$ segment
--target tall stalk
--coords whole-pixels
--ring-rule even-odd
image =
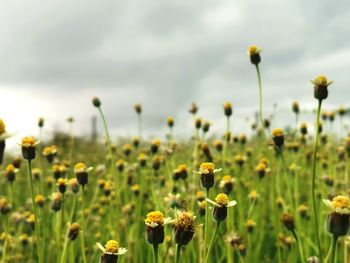
[[[319,253],[320,262],[322,263],[323,261],[322,249],[320,240],[319,229],[319,224],[317,207],[316,202],[316,195],[315,191],[316,185],[316,162],[318,146],[319,136],[319,130],[320,116],[322,100],[318,100],[318,104],[316,120],[316,133],[314,147],[313,156],[312,177],[312,201],[314,217],[315,227],[316,237]]]
[[[259,89],[259,118],[261,127],[264,132],[264,121],[263,117],[262,100],[262,86],[261,75],[260,71],[259,66],[260,65],[256,64],[256,69],[258,81]]]

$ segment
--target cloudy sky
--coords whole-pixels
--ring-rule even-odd
[[[8,131],[17,131],[19,135],[36,134],[36,123],[39,116],[46,117],[47,133],[55,129],[67,130],[66,117],[73,116],[76,120],[76,132],[87,133],[90,127],[90,119],[97,112],[91,105],[92,96],[99,96],[114,135],[136,134],[136,118],[133,108],[134,103],[141,102],[144,108],[144,129],[149,134],[162,137],[165,127],[165,120],[168,115],[173,115],[177,123],[175,133],[185,134],[191,124],[191,119],[187,111],[191,102],[196,101],[200,108],[199,115],[214,122],[213,130],[221,133],[224,129],[222,102],[231,101],[234,106],[234,131],[246,133],[249,129],[245,120],[246,116],[251,116],[258,107],[258,93],[255,70],[246,55],[248,45],[255,44],[263,49],[261,69],[263,78],[264,106],[266,113],[271,111],[273,103],[278,102],[278,112],[282,117],[274,125],[283,125],[293,117],[288,111],[293,100],[298,100],[303,108],[311,109],[315,103],[309,80],[320,74],[325,74],[334,81],[325,106],[330,109],[349,104],[350,32],[350,4],[348,0],[339,1],[269,0],[260,1],[204,0],[157,0],[104,0],[100,1],[80,0],[71,1],[63,0],[37,1],[4,0],[0,2],[0,116],[6,122]]]

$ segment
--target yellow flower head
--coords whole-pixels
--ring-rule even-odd
[[[13,164],[9,164],[8,166],[7,164],[6,171],[8,173],[14,173],[15,172],[15,168]]]
[[[0,119],[0,135],[5,132],[5,124],[1,118]]]
[[[86,166],[84,163],[80,162],[81,163],[77,163],[74,168],[75,173],[82,173],[86,172],[87,167]]]
[[[148,213],[145,220],[146,225],[147,223],[149,224],[156,223],[158,225],[163,225],[164,223],[164,218],[165,220],[163,213],[159,211],[154,211],[149,213]]]
[[[231,109],[232,107],[232,103],[230,102],[225,102],[223,105],[224,109]]]
[[[132,191],[140,191],[140,185],[139,184],[135,184],[131,187]]]
[[[222,181],[226,183],[228,183],[232,182],[232,176],[228,175],[226,175],[222,177]]]
[[[256,171],[261,172],[267,171],[266,170],[266,164],[262,162],[261,162],[256,166],[255,170],[256,168]]]
[[[21,146],[26,148],[33,147],[35,146],[37,142],[36,141],[34,137],[30,136],[28,137],[23,137],[22,139]]]
[[[273,137],[280,137],[284,135],[283,129],[279,128],[275,128],[277,129],[273,129],[272,134]]]
[[[105,251],[108,253],[118,253],[119,249],[119,243],[117,241],[113,240],[109,240],[106,244],[105,247]]]
[[[217,195],[215,199],[216,202],[219,206],[224,207],[228,204],[229,200],[226,194],[221,193]]]
[[[196,217],[194,216],[192,212],[179,212],[177,218],[175,222],[175,226],[179,229],[185,231],[194,231],[195,229],[195,221]]]
[[[186,172],[187,170],[187,166],[184,164],[180,164],[177,168],[178,172]]]
[[[38,203],[44,203],[45,199],[46,198],[42,195],[39,194],[35,196],[35,202]]]
[[[140,153],[138,159],[141,161],[147,160],[148,158],[148,156],[144,153]]]
[[[331,82],[328,82],[328,81],[327,77],[323,75],[319,75],[319,76],[315,78],[315,79],[311,82],[317,86],[327,86],[331,84]]]
[[[160,139],[156,139],[152,141],[152,145],[160,146],[161,142]]]
[[[350,209],[350,202],[349,197],[341,195],[337,195],[339,196],[334,197],[331,204],[333,209],[337,209],[338,208],[343,209],[345,208]]]
[[[57,184],[56,185],[60,186],[68,184],[67,183],[67,179],[63,178],[59,178],[57,181]]]
[[[255,45],[251,45],[250,47],[249,45],[248,51],[248,55],[251,56],[256,55],[254,54],[258,54],[262,51]]]
[[[205,199],[205,195],[203,191],[197,191],[196,194],[196,199],[202,200]]]
[[[201,164],[199,169],[200,173],[206,174],[210,174],[214,173],[215,167],[215,165],[213,163],[209,162],[205,162]]]

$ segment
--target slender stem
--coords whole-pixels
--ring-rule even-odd
[[[179,244],[177,244],[176,249],[176,258],[175,262],[178,263],[179,263],[180,255],[181,251],[181,247],[183,247]]]
[[[209,205],[208,201],[206,201],[205,214],[205,223],[204,228],[205,226],[204,235],[204,242],[203,251],[204,255],[203,258],[205,258],[206,254],[206,249],[208,236],[209,226],[208,228],[209,220]],[[209,188],[206,188],[206,198],[209,198]]]
[[[154,259],[154,263],[158,263],[158,244],[153,244]]]
[[[228,141],[229,138],[228,138],[230,130],[230,117],[227,117],[226,132],[225,136],[224,137],[223,155],[222,157],[223,161],[223,166],[225,169],[226,160],[226,156]]]
[[[263,130],[264,132],[264,124],[262,108],[262,84],[260,70],[258,64],[256,64],[256,69],[258,81],[259,89],[259,120],[260,118],[261,127]]]
[[[85,243],[84,236],[84,232],[82,229],[80,237],[81,245],[81,250],[83,261],[83,263],[87,263],[87,261],[85,251]]]
[[[334,235],[333,234],[332,242],[327,256],[325,260],[326,263],[334,263],[335,261],[336,252],[337,246],[337,242],[338,236]]]
[[[211,239],[209,244],[208,251],[205,258],[205,263],[207,263],[209,259],[210,255],[210,253],[213,247],[214,241],[218,232],[220,224],[220,221],[217,221],[216,227]]]
[[[41,247],[39,229],[40,229],[38,217],[38,213],[37,208],[35,204],[34,189],[33,184],[32,167],[31,160],[28,160],[28,174],[30,183],[31,193],[32,204],[33,208],[35,227],[35,231],[37,242],[37,246],[36,244],[37,250],[37,252],[39,263],[43,262],[41,256]]]
[[[294,230],[293,228],[292,233],[297,243],[299,252],[299,257],[300,255],[301,262],[304,262],[305,260],[303,251],[300,240],[295,229]]]
[[[140,112],[138,115],[138,134],[140,142],[141,142],[142,136],[142,117]]]
[[[317,243],[319,252],[319,256],[320,260],[321,263],[323,262],[322,249],[320,240],[319,227],[318,214],[316,202],[316,196],[315,192],[316,184],[315,186],[316,178],[316,162],[318,146],[319,136],[319,128],[320,116],[322,100],[318,100],[318,104],[316,122],[316,132],[314,148],[313,154],[313,158],[312,179],[312,199],[314,218],[315,226]]]

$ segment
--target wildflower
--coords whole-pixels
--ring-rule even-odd
[[[167,125],[170,127],[168,128],[172,128],[173,127],[175,122],[173,116],[172,118],[171,116],[167,118]]]
[[[161,144],[161,143],[160,139],[156,139],[152,141],[150,151],[151,149],[151,153],[153,154],[157,153],[158,150]]]
[[[56,192],[51,194],[50,198],[52,201],[51,209],[55,211],[56,212],[60,210],[61,209],[62,201],[62,194],[60,192]]]
[[[57,181],[56,185],[58,186],[58,189],[60,193],[64,194],[66,192],[67,186],[67,179],[61,178],[60,177]]]
[[[125,144],[122,149],[125,156],[129,156],[132,150],[132,146],[129,144]]]
[[[99,98],[95,96],[95,97],[92,98],[92,102],[93,106],[97,107],[98,109],[101,105],[101,102]]]
[[[264,178],[265,174],[266,174],[267,168],[266,164],[262,162],[260,162],[255,168],[255,170],[257,173],[260,179]]]
[[[204,133],[207,133],[209,131],[210,125],[211,125],[209,121],[205,121],[203,124],[203,125],[202,129]]]
[[[206,197],[206,201],[213,205],[214,205],[213,216],[216,221],[223,221],[226,219],[227,215],[227,208],[235,206],[238,203],[234,200],[230,201],[229,200],[226,194],[222,193],[221,193],[217,195],[215,199],[215,202],[207,198]]]
[[[234,156],[234,160],[236,164],[240,167],[242,167],[246,160],[246,157],[240,154],[238,154]]]
[[[164,160],[164,157],[160,155],[156,156],[153,160],[152,167],[154,171],[158,171],[160,168],[160,166]]]
[[[119,159],[118,161],[117,159],[116,165],[117,169],[119,172],[123,172],[125,165],[125,161],[123,159]]]
[[[254,221],[254,220],[249,219],[246,223],[245,225],[247,230],[249,233],[253,232],[254,228],[255,228],[256,224]]]
[[[135,148],[139,148],[138,147],[140,143],[140,141],[139,137],[134,137],[132,141],[133,144]]]
[[[140,153],[139,157],[138,155],[138,160],[141,167],[147,166],[146,165],[148,159],[148,156],[146,154],[142,153]]]
[[[6,166],[5,173],[6,178],[8,182],[14,182],[16,177],[16,172],[17,174],[18,170],[13,164],[10,164]]]
[[[175,195],[171,193],[169,193],[165,198],[164,196],[164,200],[169,206],[170,207],[174,209],[175,208],[180,208],[181,204],[181,197],[179,193],[178,193]]]
[[[54,158],[57,154],[57,147],[56,145],[52,145],[52,146],[45,147],[43,151],[43,154],[46,158],[49,163],[52,163],[54,159]]]
[[[19,237],[20,242],[23,246],[27,246],[29,244],[30,240],[28,235],[26,234],[21,234]]]
[[[196,103],[194,101],[191,105],[191,108],[189,110],[190,113],[194,115],[197,113],[198,109],[198,107]]]
[[[305,136],[307,133],[308,132],[307,128],[307,124],[305,123],[301,123],[300,128],[300,133]]]
[[[241,243],[243,239],[242,236],[241,237],[238,233],[232,232],[226,235],[225,241],[231,245],[232,246],[239,246]]]
[[[71,188],[72,192],[76,194],[77,193],[79,192],[79,186],[78,182],[76,178],[71,178],[73,179],[69,179],[68,184]]]
[[[248,55],[250,58],[252,64],[257,65],[260,63],[261,59],[260,55],[261,49],[260,49],[255,45],[253,45],[248,48]]]
[[[134,184],[131,188],[131,189],[136,196],[138,196],[140,192],[140,185],[136,184]]]
[[[184,164],[181,164],[177,167],[178,168],[174,170],[173,174],[173,178],[175,181],[181,178],[182,179],[186,179],[188,175],[187,168],[188,167]]]
[[[338,113],[341,117],[345,115],[347,111],[342,105],[338,110]]]
[[[248,197],[252,202],[256,202],[259,196],[258,192],[256,190],[252,190],[249,194]]]
[[[298,211],[300,215],[303,218],[307,218],[305,219],[309,218],[309,209],[306,205],[302,204],[298,207]]]
[[[200,178],[202,186],[202,187],[207,189],[208,190],[214,186],[214,174],[222,170],[220,169],[215,169],[215,165],[214,164],[209,162],[206,162],[201,164],[198,172],[196,173],[200,174]]]
[[[202,121],[200,117],[199,119],[198,116],[195,120],[195,127],[198,131],[200,129],[202,125]]]
[[[216,149],[220,152],[223,150],[223,143],[220,139],[216,139],[218,140],[215,140],[213,144]]]
[[[4,152],[6,143],[5,142],[6,139],[12,136],[12,135],[6,132],[6,127],[4,122],[0,117],[0,165],[2,164],[4,157]]]
[[[31,227],[33,230],[35,226],[35,215],[32,213],[30,213],[27,218],[26,221]]]
[[[328,96],[328,86],[333,83],[332,81],[328,81],[328,80],[325,75],[320,75],[310,82],[313,84],[314,84],[314,97],[320,101],[326,99]]]
[[[134,105],[135,112],[138,114],[141,114],[142,112],[142,105],[139,103],[138,103]]]
[[[100,261],[102,263],[117,263],[118,259],[118,256],[123,255],[127,253],[127,249],[122,247],[119,247],[119,243],[117,241],[113,240],[109,240],[104,247],[103,245],[102,247],[101,243],[96,243],[96,244],[98,247],[103,253],[101,256]]]
[[[223,189],[226,194],[228,194],[232,192],[234,185],[234,180],[235,182],[234,178],[231,177],[233,176],[228,175],[224,175],[226,176],[223,176],[220,182],[219,187]]]
[[[274,143],[275,146],[279,149],[283,146],[284,142],[284,133],[282,129],[278,128],[277,128],[272,131],[272,139]]]
[[[285,226],[287,230],[292,231],[294,231],[295,227],[295,223],[294,219],[292,215],[286,212],[285,211],[282,215],[281,220],[284,225]]]
[[[22,138],[22,141],[20,145],[22,148],[22,152],[23,158],[29,161],[35,159],[36,156],[35,147],[38,143],[39,145],[39,141],[36,141],[34,137],[26,137]]]
[[[164,239],[164,227],[165,225],[170,223],[171,219],[169,218],[165,218],[162,212],[158,211],[155,211],[148,213],[145,220],[144,219],[146,226],[146,239],[148,243],[155,245],[163,243]]]
[[[183,246],[188,244],[191,240],[193,237],[196,228],[195,221],[196,217],[194,216],[192,212],[186,212],[178,211],[176,221],[175,219],[174,238],[176,243]]]
[[[298,114],[299,112],[300,111],[298,101],[297,103],[296,101],[292,103],[292,109],[295,114]]]
[[[92,170],[93,168],[91,167],[87,168],[85,164],[80,162],[81,163],[77,163],[74,168],[74,172],[75,172],[78,183],[84,187],[88,182],[88,172]]]
[[[41,128],[44,126],[44,118],[42,117],[41,116],[38,120],[38,127]]]
[[[199,210],[199,214],[202,216],[204,216],[206,212],[206,203],[205,199],[197,202],[198,204]]]
[[[4,198],[0,198],[0,213],[4,215],[5,215],[10,211],[10,207],[8,203],[8,200]]]
[[[196,193],[196,197],[197,201],[201,201],[205,200],[205,195],[203,191],[197,191]]]
[[[232,114],[232,103],[230,102],[225,102],[223,106],[225,115],[227,116],[225,117],[230,117]]]
[[[39,194],[35,196],[35,203],[38,204],[39,207],[43,207],[45,202],[45,197],[43,195]]]
[[[327,200],[323,200],[326,205],[330,210],[330,213],[328,217],[328,221],[327,228],[330,233],[337,237],[346,235],[348,231],[350,222],[349,220],[350,218],[350,202],[349,197],[341,195],[338,195],[331,200],[333,201]]]
[[[69,225],[68,238],[72,241],[74,241],[77,237],[79,233],[80,229],[80,225],[77,223],[73,223]]]

